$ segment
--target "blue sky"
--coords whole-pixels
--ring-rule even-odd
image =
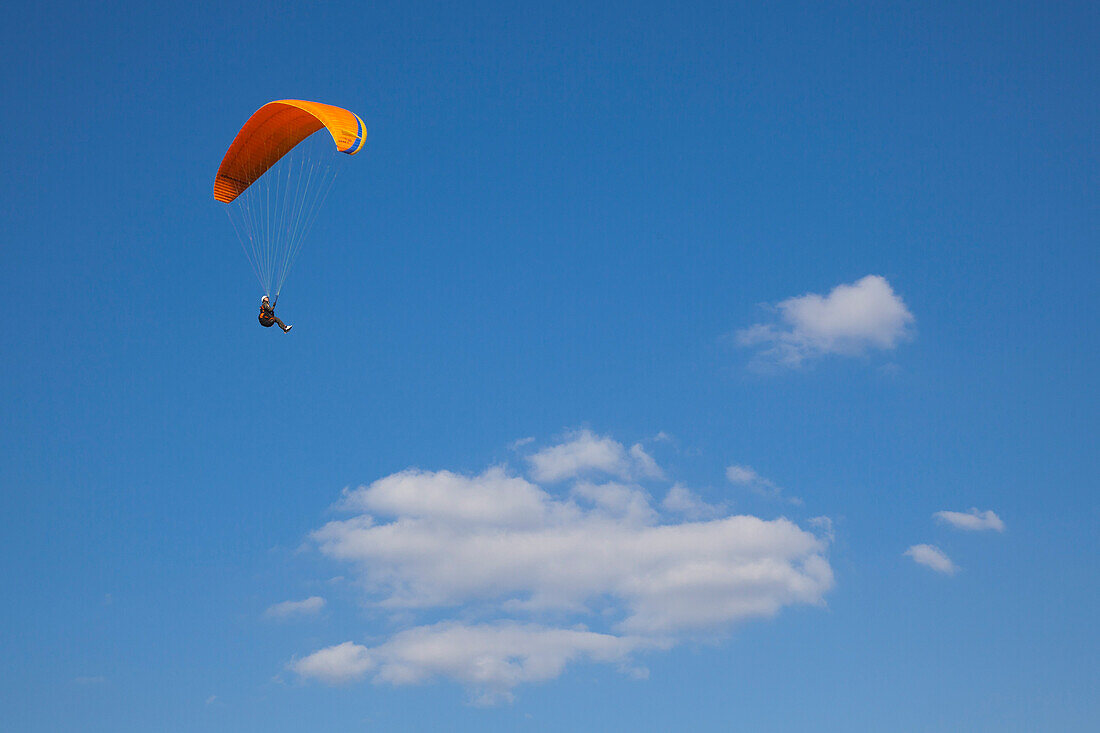
[[[7,339],[0,365],[0,586],[0,716],[12,730],[902,730],[1090,730],[1097,720],[1098,466],[1097,205],[1100,10],[1088,3],[433,4],[171,3],[39,6],[17,1],[0,15],[3,152],[0,300]],[[285,97],[331,102],[359,113],[370,131],[363,152],[347,162],[278,304],[289,336],[256,325],[257,286],[227,218],[211,195],[213,174],[235,132],[260,104]]]

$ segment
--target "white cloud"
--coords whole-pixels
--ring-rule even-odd
[[[701,499],[698,495],[680,484],[675,484],[668,492],[661,505],[666,511],[684,515],[690,519],[714,517],[722,513],[722,508],[709,504]]]
[[[664,473],[653,458],[644,450],[643,446],[639,443],[631,446],[629,453],[634,462],[634,472],[638,478],[664,479]]]
[[[746,486],[759,495],[775,499],[781,499],[795,505],[802,506],[802,500],[796,497],[784,496],[783,489],[771,481],[759,475],[754,469],[749,466],[733,464],[727,467],[726,474],[727,478],[731,483]]]
[[[808,520],[809,525],[816,528],[824,538],[831,542],[835,537],[833,522],[831,518],[827,516],[818,516]]]
[[[592,508],[554,498],[533,485],[516,478],[511,484],[517,492],[541,494],[537,510],[523,523],[505,515],[500,521],[475,524],[463,521],[470,512],[424,514],[418,491],[409,490],[407,506],[393,506],[394,521],[378,525],[367,515],[331,522],[312,534],[324,555],[357,564],[364,582],[378,597],[379,605],[394,608],[422,608],[478,602],[520,601],[532,608],[578,609],[596,598],[615,596],[626,614],[620,628],[654,632],[718,626],[750,616],[769,615],[788,603],[817,603],[832,584],[832,573],[823,557],[824,542],[785,519],[766,521],[750,516],[735,516],[703,522],[658,525],[643,495],[620,486],[583,484],[574,491],[574,498],[592,502]],[[422,472],[419,479],[430,486],[437,476]]]
[[[731,465],[726,468],[726,475],[728,480],[733,483],[742,484],[748,484],[760,479],[759,475],[749,466]]]
[[[932,545],[920,544],[909,547],[903,554],[910,557],[916,562],[944,574],[952,575],[956,573],[958,568],[943,551]]]
[[[650,505],[648,494],[640,488],[612,482],[601,484],[586,482],[578,482],[571,492],[575,498],[592,503],[596,512],[631,525],[642,525],[655,523],[658,516]]]
[[[757,324],[737,332],[736,337],[741,346],[758,348],[758,362],[797,367],[808,359],[828,354],[859,355],[871,349],[890,350],[909,335],[914,318],[900,297],[894,292],[886,279],[880,276],[869,275],[854,283],[838,285],[827,296],[811,293],[776,303],[777,318],[775,322]]]
[[[373,682],[397,685],[418,684],[438,678],[447,678],[461,683],[471,691],[474,703],[489,704],[512,699],[511,690],[518,684],[544,681],[558,677],[570,661],[586,661],[619,664],[626,672],[636,675],[640,671],[628,664],[631,651],[658,645],[650,640],[597,633],[582,629],[551,628],[539,625],[505,621],[472,625],[450,622],[412,628],[398,633],[384,643],[370,648],[349,642],[321,650],[291,664],[292,669],[304,677],[315,677],[327,682],[341,682],[371,674]]]
[[[322,597],[314,596],[298,601],[286,601],[272,605],[264,613],[264,617],[276,619],[285,619],[317,614],[324,607],[325,601]]]
[[[783,518],[766,520],[751,516],[727,516],[677,483],[658,507],[636,479],[656,476],[639,454],[610,438],[583,431],[531,457],[532,476],[548,482],[576,479],[559,495],[498,465],[473,476],[408,469],[345,493],[341,506],[355,516],[330,522],[311,534],[312,541],[325,556],[348,564],[366,594],[366,603],[412,624],[418,613],[457,614],[465,621],[407,628],[374,647],[343,644],[323,649],[292,664],[299,674],[335,683],[369,675],[378,682],[411,683],[445,676],[491,699],[504,699],[513,685],[557,676],[573,658],[626,664],[632,650],[670,644],[678,639],[721,636],[737,621],[773,615],[789,604],[821,604],[834,579],[825,555],[830,539]],[[634,479],[593,480],[594,473]],[[578,631],[578,622],[597,626]],[[476,624],[479,614],[491,620]]]
[[[291,668],[301,676],[315,678],[330,684],[341,684],[361,678],[376,665],[369,651],[364,647],[349,641],[325,648],[292,663]]]
[[[976,508],[972,508],[967,512],[943,511],[936,512],[933,516],[939,520],[960,529],[975,531],[986,530],[994,530],[998,532],[1003,532],[1005,528],[1003,521],[991,510],[981,511]]]
[[[432,472],[410,469],[379,479],[370,485],[344,494],[343,508],[350,510],[358,510],[393,516],[398,515],[453,523],[521,526],[544,521],[543,514],[549,510],[544,493],[536,486],[522,478],[509,475],[504,468],[497,466],[488,469],[478,476],[466,476],[446,471]]]
[[[609,437],[596,435],[589,430],[584,429],[568,434],[565,442],[545,448],[526,458],[531,465],[531,476],[538,481],[552,483],[584,475],[600,473],[626,480],[641,478],[663,478],[663,472],[652,457],[648,455],[641,444],[635,444],[627,451],[622,444]]]

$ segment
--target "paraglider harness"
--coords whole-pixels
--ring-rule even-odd
[[[272,327],[275,323],[275,315],[274,313],[275,303],[271,303],[265,307],[266,306],[261,305],[261,310],[258,317],[259,323],[264,327]]]

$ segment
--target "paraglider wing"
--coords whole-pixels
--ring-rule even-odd
[[[247,120],[228,149],[218,169],[214,183],[214,198],[223,204],[264,293],[277,298],[298,253],[315,218],[333,185],[341,157],[336,152],[354,155],[363,148],[366,132],[362,119],[350,111],[330,105],[300,100],[279,100],[264,105]]]
[[[330,105],[300,100],[280,100],[266,104],[253,114],[241,129],[226,153],[216,175],[214,186],[214,199],[224,203],[232,202],[296,145],[323,127],[328,129],[339,152],[354,155],[361,149],[367,133],[359,116],[344,109]]]

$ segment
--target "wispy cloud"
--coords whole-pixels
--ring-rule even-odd
[[[761,476],[750,466],[733,464],[726,468],[726,478],[732,483],[743,486],[762,496],[786,501],[792,504],[801,506],[803,502],[799,498],[784,495],[783,489],[770,480]]]
[[[808,519],[808,524],[818,530],[824,538],[825,538],[831,543],[835,536],[833,522],[831,518],[827,516],[819,516]]]
[[[854,283],[838,285],[826,295],[812,293],[780,301],[774,307],[777,316],[773,321],[755,324],[736,333],[737,342],[742,346],[757,349],[755,364],[796,367],[808,360],[828,354],[859,355],[873,349],[891,350],[909,336],[914,317],[883,276],[869,275]]]
[[[633,651],[670,645],[678,639],[721,636],[735,623],[755,617],[767,617],[792,604],[820,604],[834,581],[826,556],[829,540],[786,519],[766,520],[746,515],[728,516],[678,484],[655,506],[646,487],[629,480],[592,480],[594,475],[655,477],[644,461],[613,439],[582,432],[535,454],[543,459],[530,461],[530,480],[498,465],[476,475],[409,469],[346,493],[341,505],[355,516],[328,523],[311,535],[322,554],[350,565],[368,594],[367,603],[414,620],[417,613],[454,613],[463,620],[413,626],[372,647],[345,641],[291,663],[297,674],[333,683],[368,677],[378,683],[412,684],[443,676],[461,682],[480,701],[506,700],[515,684],[557,676],[571,660],[610,662],[630,671]],[[572,477],[569,489],[556,495],[534,481],[558,482]]]
[[[75,683],[82,686],[90,686],[103,685],[107,683],[107,678],[103,676],[79,676],[73,679]]]
[[[708,518],[717,516],[723,513],[723,507],[710,504],[701,499],[697,494],[680,484],[675,484],[668,492],[661,505],[664,510],[682,515],[690,519]]]
[[[956,573],[958,568],[943,551],[932,545],[920,544],[909,547],[903,555],[911,557],[914,561],[941,573],[952,575]]]
[[[726,475],[728,480],[733,483],[740,484],[749,484],[759,481],[760,477],[755,470],[748,466],[736,465],[729,465],[726,470]]]
[[[981,511],[976,508],[972,508],[967,512],[943,511],[936,512],[933,516],[940,521],[951,525],[959,529],[974,531],[989,530],[1003,532],[1005,528],[1004,522],[991,510]]]
[[[317,595],[298,601],[286,601],[275,604],[265,610],[264,617],[271,619],[286,619],[314,615],[320,612],[325,605],[325,600]]]

